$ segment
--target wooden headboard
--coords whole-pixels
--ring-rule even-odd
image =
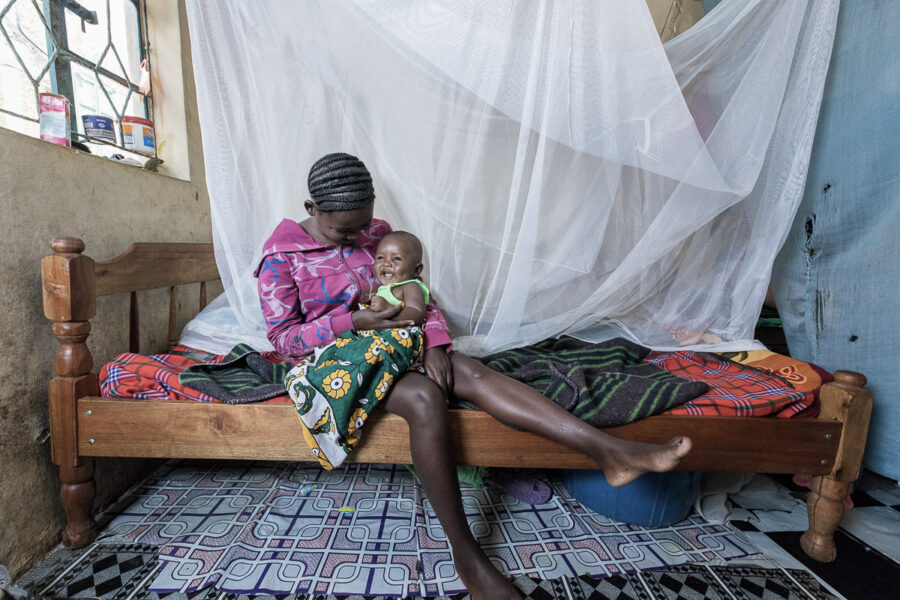
[[[42,259],[43,299],[45,315],[59,324],[87,321],[96,315],[96,297],[130,292],[129,341],[129,352],[140,353],[140,315],[137,291],[169,287],[168,341],[170,348],[177,343],[177,285],[199,283],[199,311],[207,305],[207,282],[220,279],[211,243],[134,243],[123,253],[109,261],[97,262],[82,254],[85,248],[84,241],[73,237],[59,237],[49,244],[55,253]]]

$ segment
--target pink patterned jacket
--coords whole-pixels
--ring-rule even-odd
[[[277,352],[287,357],[298,358],[311,353],[315,347],[329,343],[339,334],[352,328],[351,312],[358,309],[358,303],[373,294],[378,285],[372,266],[377,243],[392,229],[385,221],[373,219],[371,226],[357,237],[354,246],[329,246],[315,240],[295,221],[284,219],[265,243],[261,262],[254,273],[258,280],[258,291],[267,327],[267,336]],[[426,306],[425,348],[451,344],[451,338],[444,318],[433,300]]]

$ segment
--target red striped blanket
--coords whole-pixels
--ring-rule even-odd
[[[112,361],[103,366],[99,374],[101,396],[106,397],[120,397],[150,399],[193,400],[207,402],[220,402],[220,400],[181,384],[177,376],[187,367],[203,363],[218,363],[225,359],[226,355],[214,355],[183,346],[176,346],[170,353],[148,356],[130,353],[120,354]],[[285,395],[266,401],[276,403],[291,403],[285,389]],[[273,353],[262,353],[269,359],[275,361],[281,360],[279,356]]]
[[[671,352],[652,352],[645,360],[687,379],[706,382],[710,388],[708,392],[676,408],[669,410],[666,414],[698,415],[761,416],[791,417],[796,415],[813,416],[818,412],[818,390],[822,382],[812,390],[809,386],[795,387],[790,381],[767,369],[761,369],[733,361],[721,355],[686,351]],[[808,370],[810,364],[788,357],[783,357],[783,363],[793,365],[798,370]]]

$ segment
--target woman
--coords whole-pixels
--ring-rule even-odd
[[[458,574],[474,599],[522,598],[518,591],[494,568],[470,532],[463,510],[450,438],[447,398],[452,395],[471,401],[503,423],[547,437],[592,457],[612,485],[624,485],[646,471],[668,471],[692,448],[689,438],[676,438],[665,445],[646,444],[616,439],[581,421],[528,386],[491,370],[476,360],[450,351],[450,336],[443,317],[432,300],[426,308],[424,374],[407,372],[395,383],[381,406],[407,420],[410,432],[410,448],[417,474],[447,535]],[[349,329],[384,329],[409,326],[413,323],[395,319],[403,306],[394,306],[380,311],[356,309],[358,301],[372,293],[378,284],[372,266],[375,246],[391,229],[384,221],[373,219],[374,191],[369,171],[358,158],[342,153],[323,156],[311,167],[308,182],[311,199],[304,202],[309,217],[300,223],[284,219],[264,245],[262,261],[257,271],[259,292],[269,338],[278,352],[297,360]]]

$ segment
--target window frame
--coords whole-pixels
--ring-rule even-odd
[[[44,26],[47,50],[47,62],[36,78],[32,76],[4,27],[0,27],[5,42],[12,50],[22,72],[32,85],[37,119],[0,107],[0,112],[32,122],[39,122],[39,104],[40,84],[47,76],[53,93],[65,96],[70,102],[70,124],[72,140],[112,146],[125,150],[122,128],[122,118],[125,114],[121,113],[100,78],[102,76],[127,89],[122,109],[128,105],[134,94],[140,95],[139,84],[130,80],[112,41],[110,18],[110,0],[105,0],[107,17],[106,29],[107,43],[97,62],[92,61],[70,49],[66,21],[66,10],[84,23],[98,24],[96,11],[90,11],[75,0],[9,0],[0,12],[1,21],[18,2],[31,2]],[[109,106],[116,117],[118,130],[118,142],[114,143],[87,137],[79,132],[78,124],[77,103],[74,93],[72,62],[92,71]],[[151,57],[145,0],[121,0],[134,6],[138,21],[137,26],[139,59],[147,62],[149,70]],[[124,70],[124,78],[101,65],[111,51]],[[146,119],[153,121],[153,105],[152,94],[141,95]]]

